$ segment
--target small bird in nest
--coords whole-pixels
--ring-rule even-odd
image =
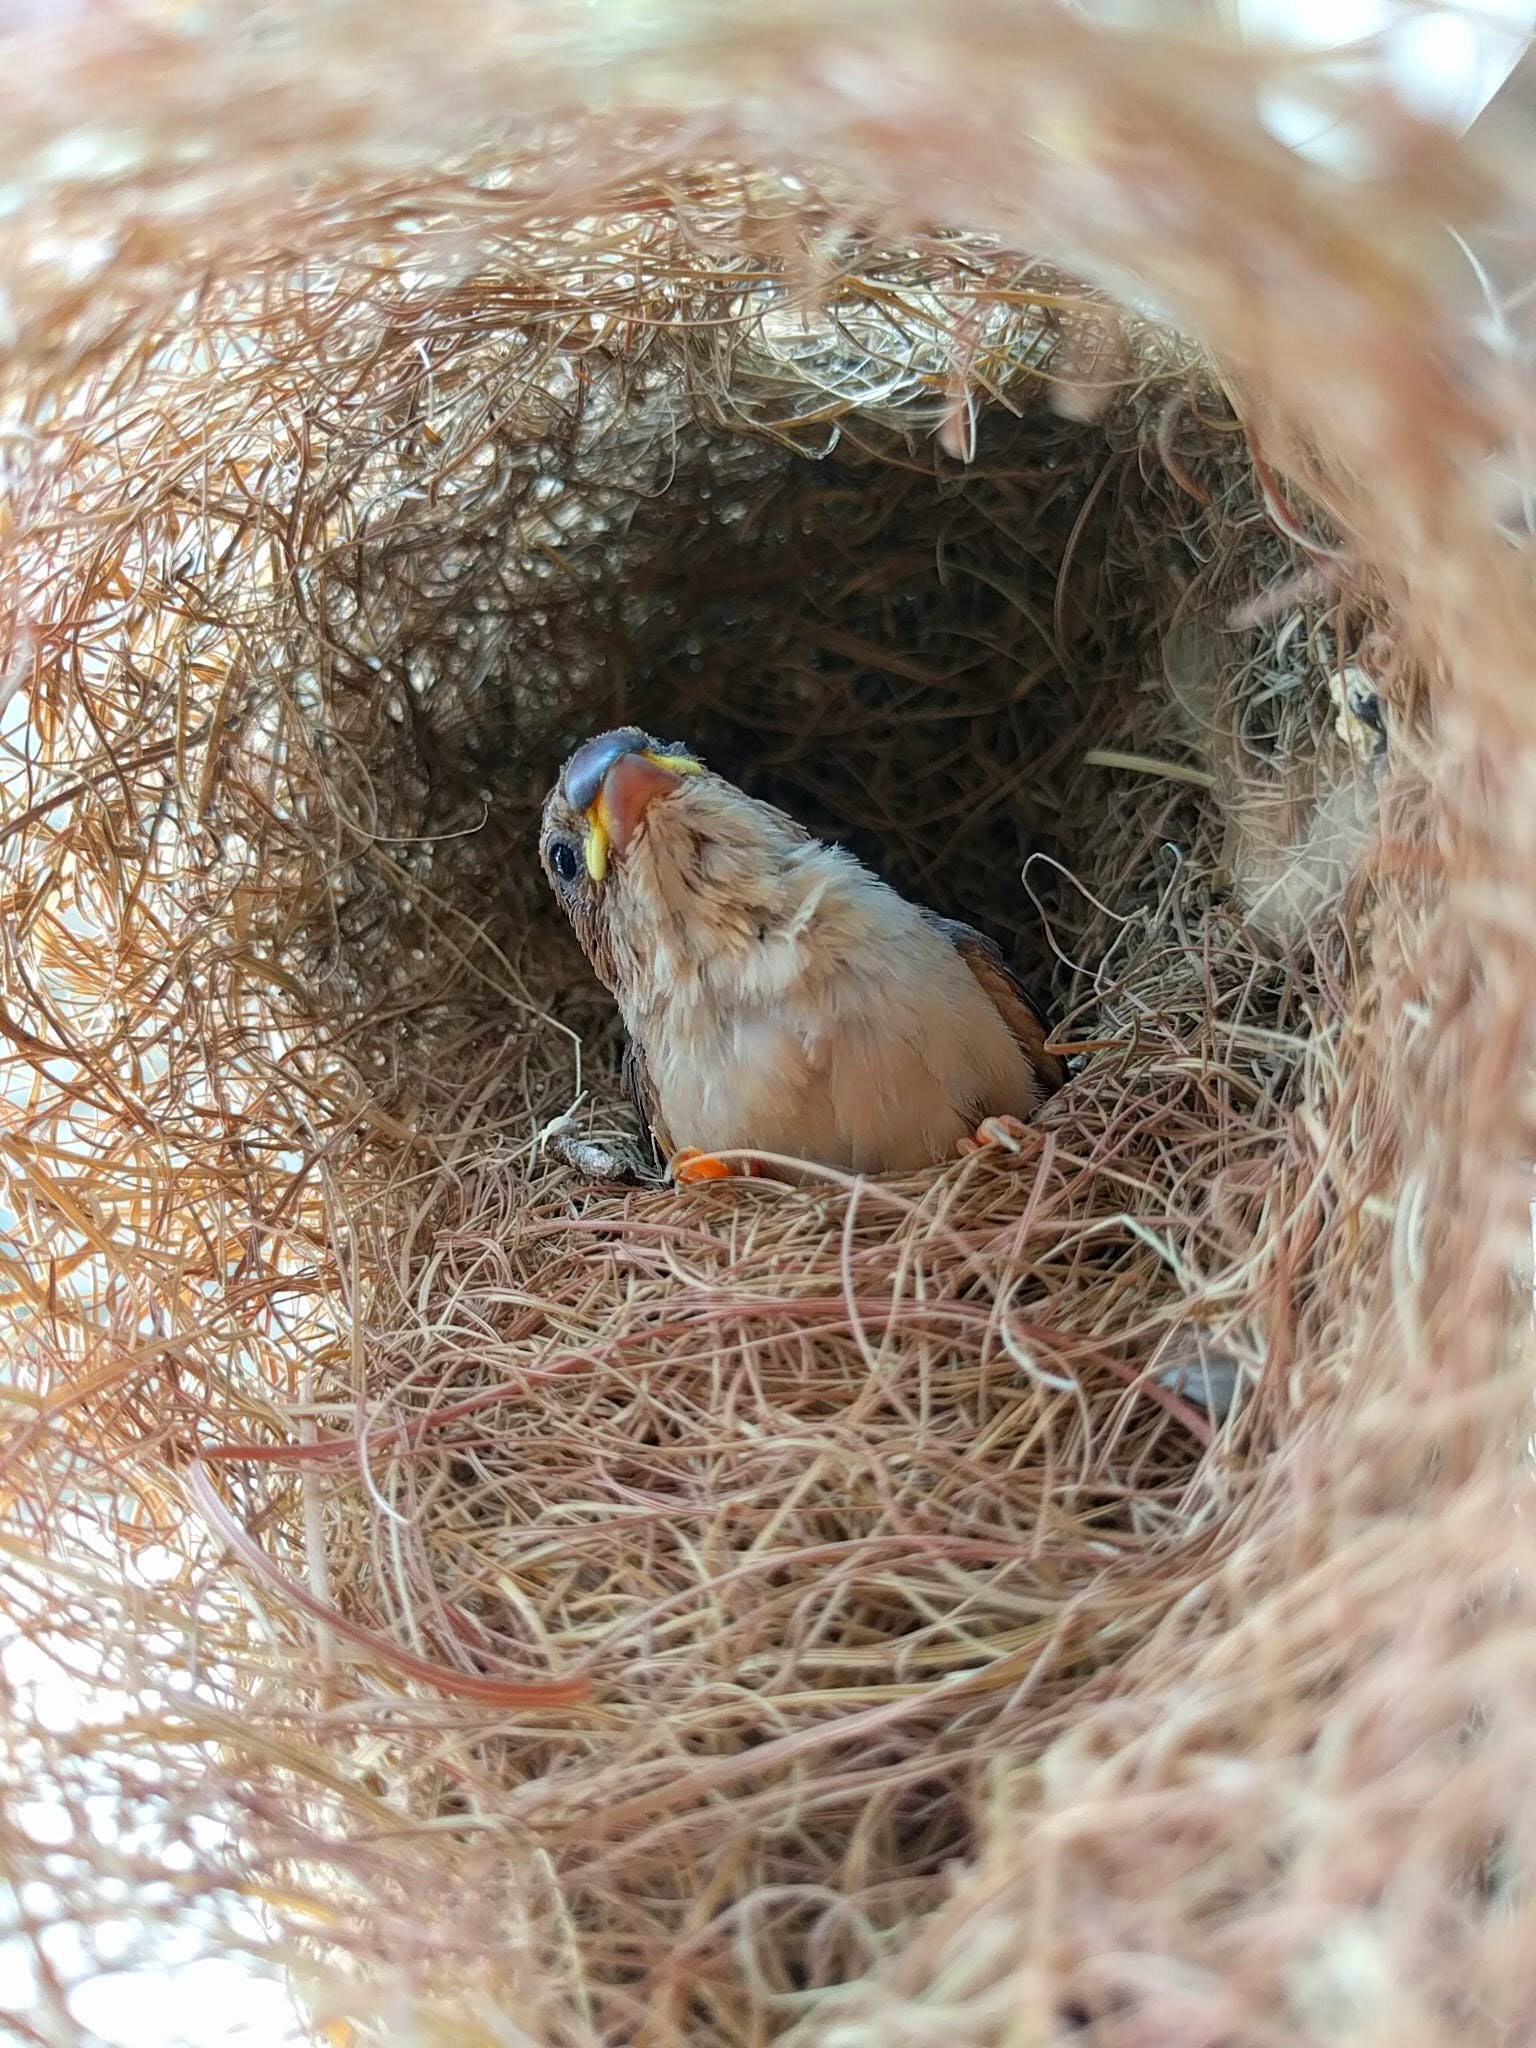
[[[773,1153],[863,1174],[909,1169],[982,1148],[1017,1151],[1027,1118],[1066,1073],[1000,950],[978,931],[908,902],[841,848],[818,841],[786,814],[708,771],[691,752],[628,726],[590,739],[569,758],[543,809],[540,850],[545,871],[597,976],[616,998],[628,1035],[624,1075],[649,1137],[679,1183],[753,1172],[752,1153]],[[561,1148],[576,1164],[619,1171],[611,1154],[575,1143]],[[733,1169],[719,1154],[749,1155]]]

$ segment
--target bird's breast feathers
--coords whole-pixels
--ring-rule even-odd
[[[720,955],[671,964],[626,1018],[650,1068],[660,1119],[675,1141],[710,1151],[756,1148],[865,1172],[909,1169],[943,1156],[986,1114],[1028,1114],[1040,1097],[1033,1070],[996,1008],[955,949],[915,908],[852,862],[835,862],[808,878],[786,917]]]

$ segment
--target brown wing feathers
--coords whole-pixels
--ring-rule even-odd
[[[643,1052],[632,1039],[626,1039],[621,1066],[622,1083],[638,1113],[645,1142],[649,1143],[659,1162],[669,1158],[673,1148],[660,1122],[655,1087]]]
[[[1064,1084],[1067,1072],[1063,1061],[1046,1050],[1047,1033],[1017,978],[1009,968],[999,945],[964,922],[923,912],[930,925],[948,939],[995,1006],[1033,1066],[1044,1092],[1052,1092]]]

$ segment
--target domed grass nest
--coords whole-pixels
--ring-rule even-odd
[[[1518,466],[1529,395],[1517,357],[1455,313],[1436,224],[1490,217],[1519,177],[1374,108],[1378,177],[1347,187],[1263,140],[1252,58],[1024,5],[878,22],[858,7],[661,13],[381,8],[115,26],[91,53],[42,31],[4,84],[16,181],[0,248],[14,331],[6,382],[4,889],[8,1305],[6,1858],[37,1967],[33,2039],[84,2038],[88,1986],[191,1944],[286,1970],[322,2039],[496,2044],[1444,2043],[1518,2038],[1533,2008],[1528,1226],[1536,788]],[[537,810],[568,746],[620,720],[662,730],[1011,953],[1072,1067],[1020,1154],[894,1179],[632,1190],[573,1173],[547,1139],[626,1133],[614,1020],[538,873]],[[32,1682],[55,1661],[106,1692],[70,1731]]]

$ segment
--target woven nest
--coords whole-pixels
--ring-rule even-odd
[[[1516,360],[1454,317],[1435,225],[1495,213],[1523,158],[1480,165],[1376,108],[1377,181],[1343,187],[1263,142],[1247,60],[1023,6],[877,33],[857,9],[615,24],[504,7],[431,23],[371,9],[372,58],[341,62],[348,9],[292,24],[139,25],[89,57],[42,37],[6,95],[17,173],[0,259],[10,297],[3,834],[8,1296],[5,1859],[34,1972],[17,2039],[92,2040],[91,1983],[200,1947],[285,1971],[326,2041],[581,2044],[1441,2043],[1519,2039],[1533,2022],[1536,1647],[1524,1446],[1536,1364],[1525,1341],[1536,795],[1525,556],[1498,524],[1529,401]],[[716,766],[1010,949],[1073,1073],[1011,1165],[971,1158],[910,1179],[635,1192],[586,1183],[545,1151],[551,1129],[623,1133],[614,1021],[538,874],[533,828],[563,750],[620,719],[685,736]],[[57,1666],[110,1693],[71,1730],[36,1680]],[[1111,297],[1132,266],[1178,318]]]

